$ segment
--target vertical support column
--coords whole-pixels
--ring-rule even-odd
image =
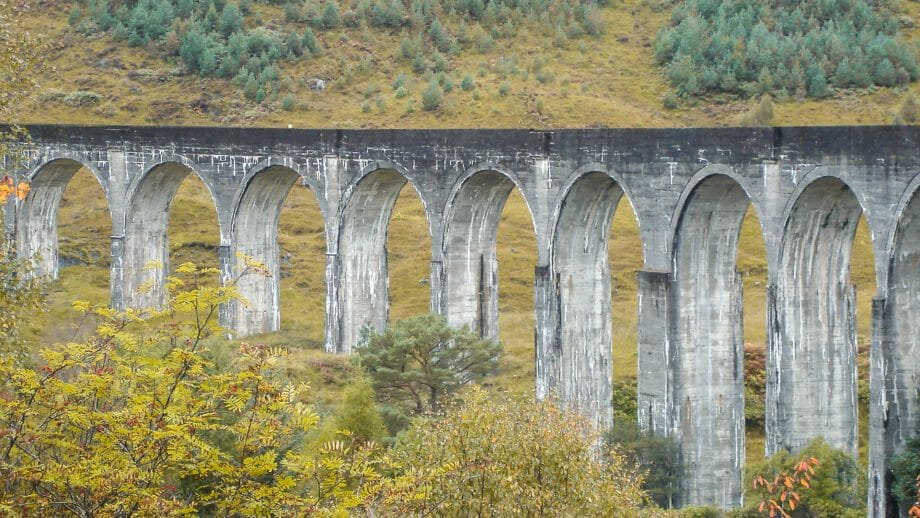
[[[127,302],[124,291],[124,257],[125,251],[123,235],[114,235],[110,237],[111,245],[110,286],[110,306],[117,310],[125,310]]]
[[[341,215],[340,208],[343,194],[342,177],[343,173],[340,160],[337,155],[326,155],[323,159],[322,166],[324,178],[324,191],[316,195],[325,198],[327,210],[325,225],[327,244],[325,258],[325,283],[326,289],[324,326],[325,344],[325,350],[330,353],[342,353],[342,347],[340,338],[342,322],[339,305],[339,282],[337,253],[338,249],[338,240],[341,224]]]
[[[429,264],[429,278],[430,300],[429,309],[430,313],[442,315],[445,313],[444,302],[445,298],[442,292],[443,288],[442,278],[443,274],[443,268],[442,261],[433,259]],[[433,254],[433,258],[438,256]]]
[[[336,253],[327,251],[326,256],[325,275],[326,295],[324,327],[325,333],[325,348],[328,353],[342,353],[341,336],[343,323],[340,315],[339,296],[340,282],[338,273],[338,258]]]
[[[788,420],[787,409],[780,405],[779,394],[782,383],[782,372],[779,365],[779,360],[781,356],[780,349],[782,341],[782,329],[779,316],[778,287],[774,284],[769,284],[766,289],[766,353],[765,357],[766,367],[765,410],[764,424],[765,434],[765,454],[768,458],[778,452],[782,447],[782,432]]]
[[[218,265],[220,281],[220,286],[227,287],[234,281],[234,264],[232,251],[230,246],[222,243],[218,248]],[[233,330],[236,323],[234,317],[235,313],[232,306],[240,303],[240,301],[233,301],[226,304],[222,304],[218,309],[218,320],[221,326],[226,332],[228,337],[232,337]]]
[[[672,432],[672,423],[674,414],[672,389],[673,381],[673,353],[670,340],[672,287],[670,275],[665,272],[639,271],[638,278],[638,421],[641,428],[659,436],[669,436]]]
[[[892,360],[892,343],[894,338],[891,325],[892,321],[887,298],[874,298],[872,306],[872,340],[870,354],[869,446],[868,479],[868,517],[881,518],[899,516],[896,504],[890,493],[891,485],[890,460],[897,452],[899,426],[888,426],[901,420],[899,403],[895,390],[895,384],[889,373]]]
[[[679,439],[687,475],[684,481],[681,502],[686,505],[714,505],[723,509],[730,509],[740,506],[742,499],[742,468],[745,456],[743,360],[742,282],[740,274],[733,271],[719,297],[706,298],[704,290],[684,292],[685,284],[677,288],[673,306],[675,315],[674,343],[675,347],[675,372],[672,388],[675,414],[674,433]]]
[[[497,255],[493,247],[492,253],[481,255],[479,263],[480,273],[479,279],[480,331],[483,338],[499,341],[498,296],[498,264]]]
[[[560,384],[559,361],[561,354],[561,341],[559,335],[558,309],[557,311],[559,293],[550,267],[546,266],[536,266],[534,277],[534,299],[536,324],[535,341],[535,363],[536,397],[541,400],[551,395],[553,391],[557,390]]]
[[[801,307],[802,302],[784,299],[790,294],[782,294],[773,300],[777,305],[772,311],[782,311],[775,320],[778,325],[770,333],[771,340],[768,362],[768,416],[774,419],[768,433],[768,455],[782,449],[798,451],[816,437],[823,437],[830,446],[842,449],[855,456],[858,451],[857,404],[855,290],[850,284],[838,284],[830,287],[828,295],[812,294],[808,296],[827,297],[827,304],[822,314],[809,316],[804,330],[790,328],[790,315],[796,306]]]

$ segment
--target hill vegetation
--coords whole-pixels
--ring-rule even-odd
[[[738,1],[704,19],[704,1],[626,0],[597,5],[559,0],[484,2],[481,16],[475,0],[285,2],[147,0],[117,4],[103,0],[81,0],[75,3],[45,1],[38,5],[23,4],[16,27],[42,36],[52,47],[46,69],[36,75],[41,87],[20,107],[25,122],[40,122],[348,127],[406,127],[703,126],[737,124],[754,103],[742,97],[771,90],[776,98],[773,125],[890,123],[912,88],[898,79],[898,67],[913,76],[909,58],[920,8],[915,2],[872,3],[861,33],[840,35],[850,9],[829,18],[809,18],[802,34],[802,46],[775,47],[783,28],[748,23],[754,14],[768,20],[767,2],[745,2],[749,9],[737,10]],[[782,74],[799,62],[807,74],[810,64],[801,61],[828,45],[861,52],[860,62],[878,68],[869,44],[877,38],[895,70],[895,83],[863,81],[835,83],[838,57],[821,63],[829,86],[829,98],[808,97],[807,77],[803,97]],[[693,92],[702,96],[678,98],[683,87],[669,85],[670,66],[664,66],[668,41],[679,41],[673,56],[679,62],[702,56]],[[724,30],[737,41],[763,36],[770,53],[760,52],[760,40],[751,39],[726,55],[725,41],[699,36],[700,29]],[[702,88],[731,66],[737,80],[736,89]],[[777,85],[769,90],[756,86],[764,64]],[[387,16],[388,9],[398,11],[401,4],[404,17]],[[775,12],[796,12],[781,2]],[[697,41],[684,28],[697,27]]]
[[[668,79],[682,97],[709,92],[725,92],[749,96],[771,94],[783,99],[793,96],[799,99],[829,97],[837,89],[903,85],[918,78],[919,71],[914,48],[900,38],[899,26],[887,1],[870,2],[863,0],[814,0],[788,2],[691,0],[677,4],[672,13],[670,26],[659,33],[655,48],[655,62],[666,66]]]

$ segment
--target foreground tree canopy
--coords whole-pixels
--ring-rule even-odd
[[[531,397],[494,401],[478,388],[464,395],[464,403],[442,408],[444,417],[416,419],[410,431],[391,448],[384,448],[373,440],[382,436],[383,425],[374,409],[370,382],[359,379],[351,385],[329,423],[338,428],[320,441],[310,440],[323,425],[309,403],[310,387],[287,376],[284,350],[245,343],[234,345],[223,340],[215,318],[220,305],[239,298],[234,286],[215,287],[212,281],[219,271],[185,263],[168,280],[169,305],[163,310],[142,313],[77,303],[75,308],[97,323],[95,332],[85,340],[34,350],[22,343],[25,355],[0,357],[0,515],[149,516],[215,515],[220,516],[343,516],[468,515],[476,509],[489,509],[483,516],[509,513],[602,516],[628,515],[644,502],[639,476],[616,455],[598,461],[595,437],[587,421],[548,402],[536,403]],[[462,334],[436,341],[441,348],[463,338]],[[457,362],[454,375],[470,373]],[[229,361],[225,348],[236,348]]]
[[[671,26],[660,31],[655,48],[655,61],[665,66],[668,79],[682,96],[714,92],[726,92],[746,96],[770,93],[780,96],[826,97],[836,88],[902,85],[919,77],[920,71],[913,48],[900,39],[898,23],[891,13],[891,2],[884,0],[864,0],[750,1],[686,0],[679,3],[672,13]]]

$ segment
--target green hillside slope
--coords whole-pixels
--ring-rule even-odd
[[[130,47],[107,32],[88,30],[79,22],[68,26],[71,2],[48,3],[23,11],[17,27],[38,34],[52,46],[47,67],[40,75],[40,87],[22,107],[22,118],[29,122],[340,127],[480,127],[703,126],[737,124],[752,102],[721,94],[681,101],[676,109],[663,108],[662,99],[673,91],[666,81],[665,69],[654,64],[657,31],[669,23],[671,2],[656,0],[626,0],[599,7],[595,14],[603,34],[558,38],[547,24],[525,18],[504,35],[500,29],[486,51],[473,42],[478,26],[465,17],[442,14],[446,33],[458,41],[464,33],[468,42],[461,50],[444,53],[443,73],[415,72],[412,61],[401,57],[403,41],[426,37],[426,29],[406,26],[398,30],[363,25],[316,31],[317,56],[277,62],[277,94],[270,92],[262,104],[246,98],[242,83],[198,75],[179,59],[176,40]],[[773,123],[782,125],[890,123],[910,87],[837,90],[831,98],[796,101],[795,91],[776,105]],[[266,27],[282,35],[304,32],[309,22],[286,21],[285,6],[255,2],[245,19],[246,28]],[[913,21],[920,13],[920,4],[901,1],[897,13],[904,37],[913,42],[917,32]],[[423,110],[423,92],[432,79],[453,84],[435,111]],[[468,75],[473,85],[468,91],[460,86]],[[343,1],[342,13],[351,4]]]

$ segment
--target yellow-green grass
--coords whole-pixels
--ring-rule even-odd
[[[447,94],[440,109],[429,113],[421,109],[421,92],[427,81],[413,74],[408,62],[396,58],[401,34],[359,27],[318,33],[323,53],[316,58],[283,63],[282,76],[290,78],[297,101],[294,111],[281,111],[279,102],[258,105],[243,98],[241,89],[224,80],[177,74],[180,64],[163,60],[159,49],[128,48],[112,41],[110,35],[82,36],[66,25],[69,3],[44,4],[26,11],[16,25],[53,44],[46,68],[40,74],[40,88],[22,104],[21,117],[26,122],[72,123],[293,126],[298,127],[639,127],[735,125],[749,104],[730,97],[716,96],[685,102],[676,110],[663,109],[660,98],[670,91],[660,67],[653,65],[654,34],[671,18],[668,9],[652,9],[661,2],[626,0],[600,8],[605,33],[599,38],[581,37],[556,47],[552,36],[536,26],[520,26],[514,38],[496,40],[494,49],[484,55],[471,50],[450,57],[449,75],[459,87]],[[841,92],[828,100],[780,101],[775,108],[774,125],[888,124],[910,87]],[[96,106],[74,108],[54,99],[54,92],[93,90],[104,97]],[[255,12],[246,19],[249,26],[271,24],[286,29],[279,6],[255,4]],[[400,72],[411,77],[406,98],[398,99],[391,84]],[[920,4],[902,1],[899,15],[916,19],[920,14]],[[330,84],[324,91],[311,91],[306,79],[323,78]],[[476,88],[468,92],[459,88],[461,78],[468,73],[475,78]],[[912,41],[920,32],[919,26],[904,29],[904,36]],[[138,78],[137,70],[153,71],[161,77]],[[498,92],[500,84],[507,83],[511,92],[502,97]],[[543,63],[540,83],[533,66]],[[448,30],[456,34],[458,27],[448,24]],[[415,110],[406,111],[411,99]]]

